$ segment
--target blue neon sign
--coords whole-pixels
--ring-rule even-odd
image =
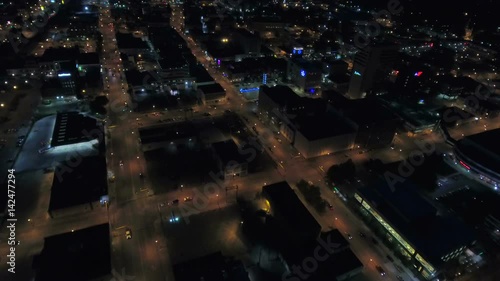
[[[306,74],[305,70],[301,70],[300,74],[303,78],[304,76],[305,78]]]
[[[245,89],[241,88],[240,91],[241,93],[245,93],[249,92],[258,91],[259,89],[259,87],[255,87],[257,88],[249,88]]]

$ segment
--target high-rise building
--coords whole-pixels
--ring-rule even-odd
[[[379,44],[370,45],[358,51],[355,56],[352,71],[348,94],[348,98],[355,99],[364,98],[366,95],[366,91],[372,88],[375,82],[382,81],[389,74],[391,66],[395,63],[398,57],[398,46],[391,44]]]

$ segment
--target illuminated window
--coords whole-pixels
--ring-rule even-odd
[[[361,203],[362,202],[362,198],[356,193],[354,196],[357,201]]]
[[[415,257],[429,273],[434,273],[435,271],[435,269],[422,257],[418,254]]]

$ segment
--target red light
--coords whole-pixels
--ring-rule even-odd
[[[430,47],[433,47],[433,43],[430,43]]]
[[[463,162],[464,161],[459,161],[460,164],[468,170],[470,170],[470,167]]]

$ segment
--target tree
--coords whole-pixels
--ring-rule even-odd
[[[321,196],[320,188],[318,186],[312,185],[307,182],[303,180],[302,180],[297,183],[297,187],[304,197],[306,201],[314,207],[319,213],[323,213],[325,211],[327,204],[326,202]]]
[[[356,169],[354,164],[350,158],[349,160],[343,163],[338,165],[334,165],[329,168],[327,172],[327,176],[328,180],[332,182],[341,183],[354,178],[356,173]]]

